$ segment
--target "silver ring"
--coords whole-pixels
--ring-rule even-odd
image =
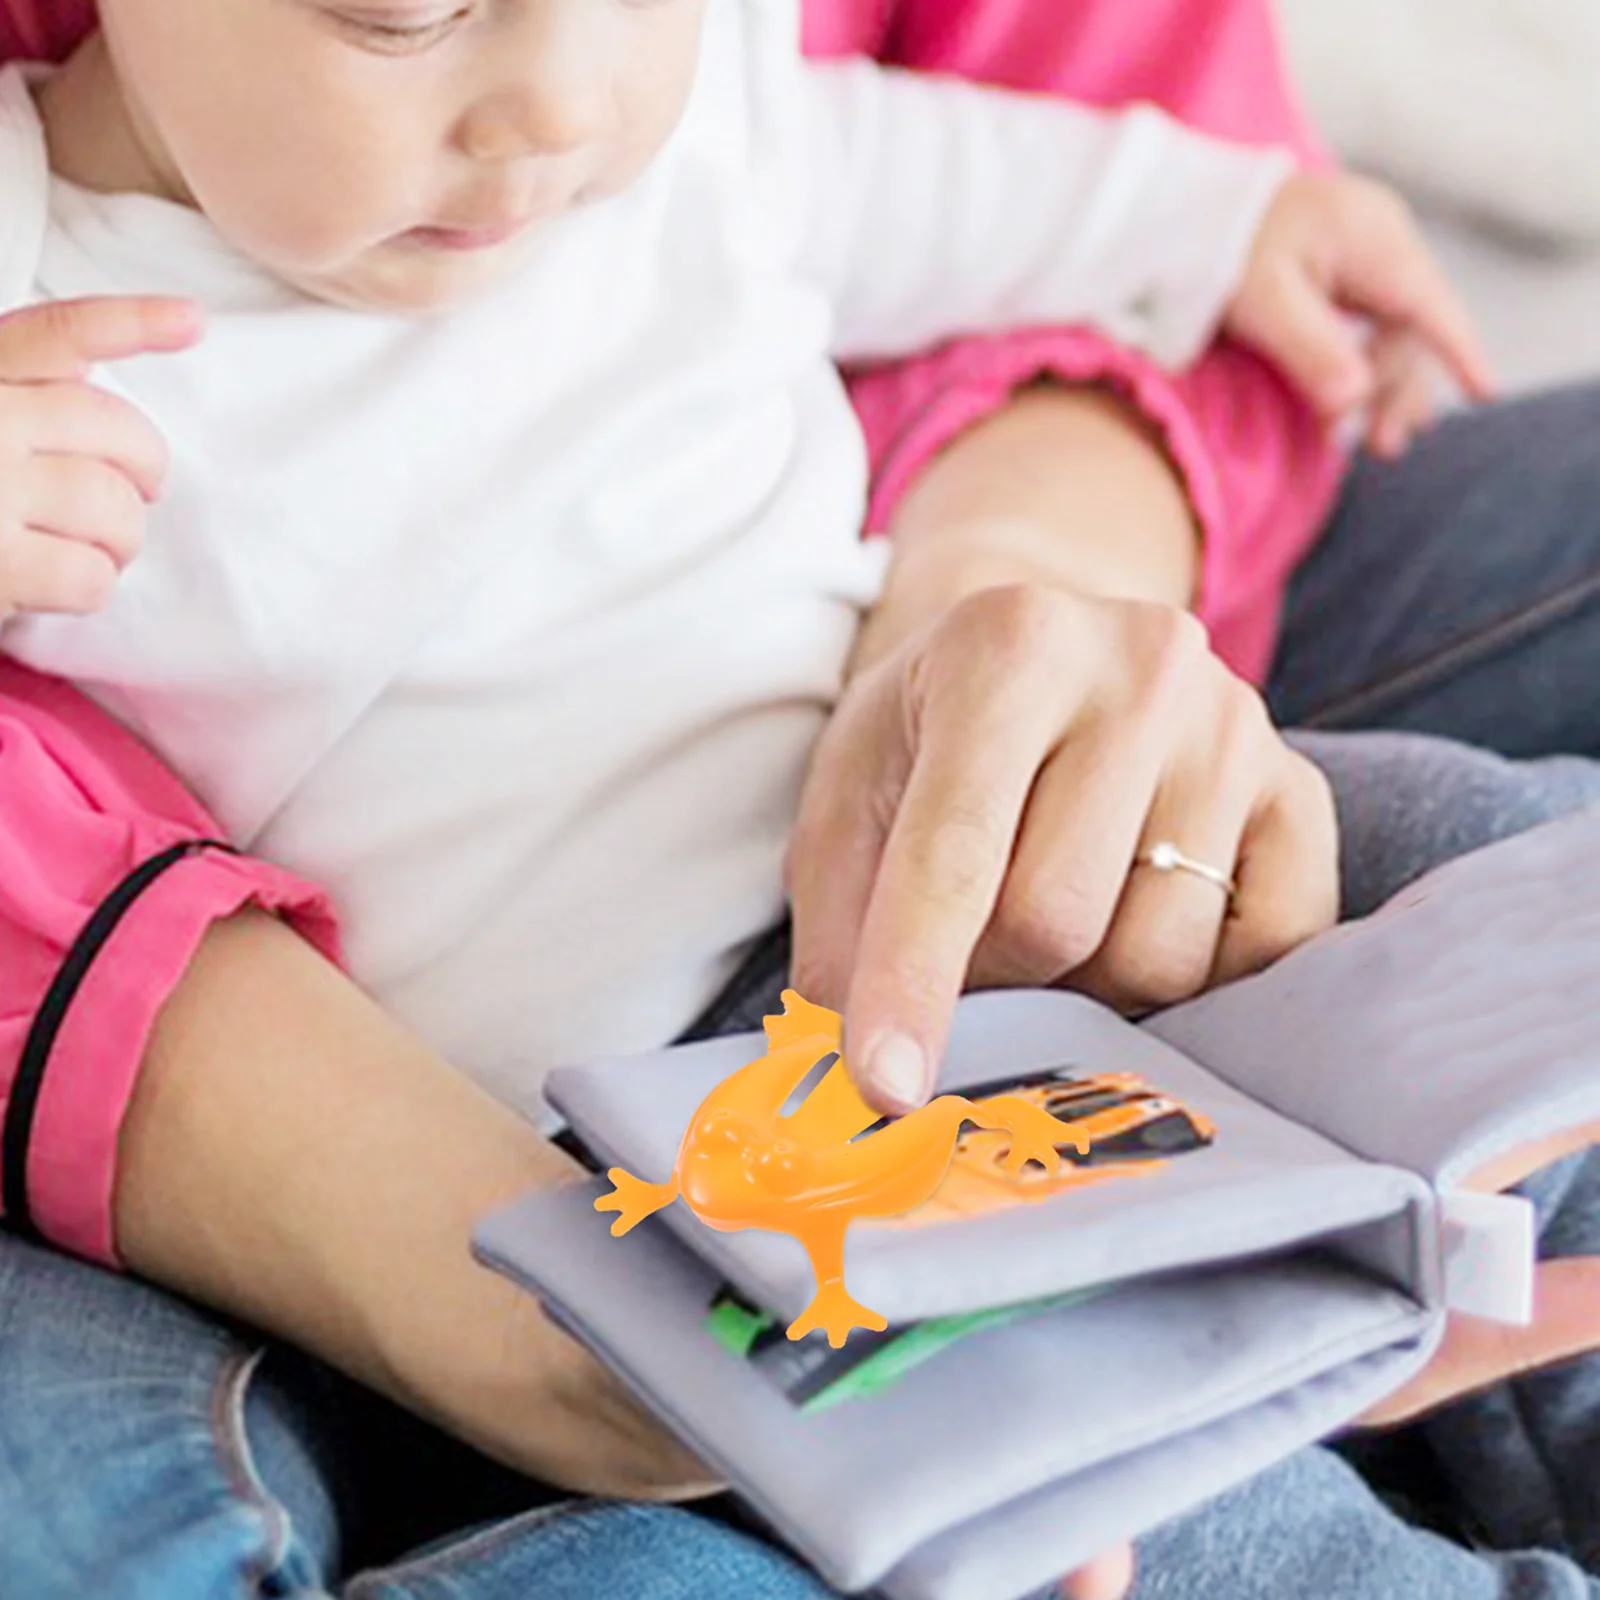
[[[1162,872],[1184,871],[1201,878],[1220,889],[1231,899],[1237,893],[1237,884],[1226,871],[1186,855],[1173,841],[1161,841],[1137,858],[1137,863]]]

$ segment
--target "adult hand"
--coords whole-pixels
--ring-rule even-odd
[[[15,611],[92,612],[104,605],[119,574],[142,546],[147,505],[159,495],[166,469],[166,446],[153,424],[135,407],[87,381],[94,364],[148,353],[182,350],[200,338],[199,310],[186,301],[151,297],[105,297],[38,304],[0,316],[0,621]]]
[[[1380,183],[1341,172],[1301,173],[1284,184],[1263,220],[1237,292],[1226,313],[1224,327],[1233,337],[1270,357],[1330,423],[1363,409],[1367,412],[1366,442],[1379,455],[1397,455],[1434,413],[1427,357],[1440,361],[1470,398],[1487,399],[1494,390],[1489,368],[1467,310],[1430,251],[1405,201]],[[1349,321],[1353,315],[1371,325],[1365,342]]]
[[[843,1011],[845,1049],[867,1101],[886,1113],[910,1110],[929,1096],[956,999],[964,987],[1070,984],[1128,1011],[1165,1005],[1262,966],[1334,921],[1337,909],[1337,835],[1332,799],[1320,773],[1279,739],[1257,694],[1215,659],[1196,620],[1170,607],[1017,584],[971,595],[850,683],[816,749],[785,867],[795,927],[794,983],[805,995]],[[1163,841],[1235,878],[1236,897],[1198,874],[1154,871],[1139,859]]]

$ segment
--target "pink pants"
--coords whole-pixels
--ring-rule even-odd
[[[74,690],[0,660],[0,1208],[12,1226],[31,1227],[65,1248],[113,1263],[112,1203],[118,1133],[154,1020],[211,922],[253,902],[281,913],[333,960],[339,957],[334,911],[320,888],[217,843],[217,825],[141,745]],[[1086,330],[1037,329],[999,338],[958,341],[919,360],[856,375],[853,392],[874,452],[873,527],[885,527],[896,500],[932,453],[1038,375],[1115,385],[1153,419],[1185,481],[1205,534],[1201,608],[1219,651],[1246,675],[1261,676],[1269,660],[1282,586],[1324,516],[1343,465],[1307,411],[1262,361],[1222,344],[1185,375],[1172,376]],[[806,0],[807,47],[814,53],[870,52],[890,61],[1103,103],[1151,98],[1204,129],[1239,139],[1289,144],[1307,161],[1321,159],[1283,79],[1267,0]],[[88,0],[0,0],[0,56],[60,57],[93,21]]]

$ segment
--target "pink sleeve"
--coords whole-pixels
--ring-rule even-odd
[[[1200,609],[1219,652],[1240,672],[1258,681],[1270,664],[1283,588],[1328,511],[1345,463],[1307,408],[1264,361],[1223,341],[1187,372],[1173,375],[1087,329],[1033,329],[1007,336],[958,341],[919,359],[854,374],[852,393],[871,445],[874,473],[869,527],[882,532],[899,497],[929,458],[975,421],[1004,404],[1016,387],[1040,376],[1114,385],[1156,424],[1185,482],[1204,535]],[[1145,99],[1220,137],[1290,146],[1309,164],[1326,159],[1292,94],[1275,33],[1270,0],[806,0],[806,49],[818,56],[870,51],[888,62],[1106,105]]]
[[[0,0],[0,63],[20,57],[57,60],[65,56],[92,26],[95,14],[93,0]]]
[[[8,1225],[104,1263],[115,1263],[112,1203],[119,1131],[156,1015],[181,978],[210,923],[253,903],[279,913],[329,959],[339,959],[339,935],[330,902],[319,887],[227,847],[215,822],[139,742],[75,689],[0,659],[0,1205]]]

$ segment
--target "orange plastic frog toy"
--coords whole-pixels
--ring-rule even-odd
[[[843,1282],[845,1236],[851,1220],[899,1216],[924,1202],[945,1178],[963,1122],[1011,1134],[1007,1168],[1016,1173],[1031,1159],[1053,1175],[1059,1166],[1058,1143],[1087,1148],[1066,1125],[1037,1105],[1012,1094],[975,1102],[950,1094],[863,1136],[880,1118],[856,1092],[841,1056],[790,1116],[781,1110],[819,1061],[840,1050],[841,1017],[786,990],[784,1015],[765,1018],[768,1053],[727,1077],[699,1106],[680,1145],[671,1182],[653,1185],[615,1167],[607,1175],[616,1188],[595,1201],[595,1209],[620,1213],[611,1230],[618,1237],[681,1195],[704,1224],[722,1232],[756,1228],[793,1235],[807,1250],[818,1289],[812,1302],[786,1331],[793,1341],[820,1326],[837,1348],[855,1326],[882,1331],[887,1320],[851,1298]]]

